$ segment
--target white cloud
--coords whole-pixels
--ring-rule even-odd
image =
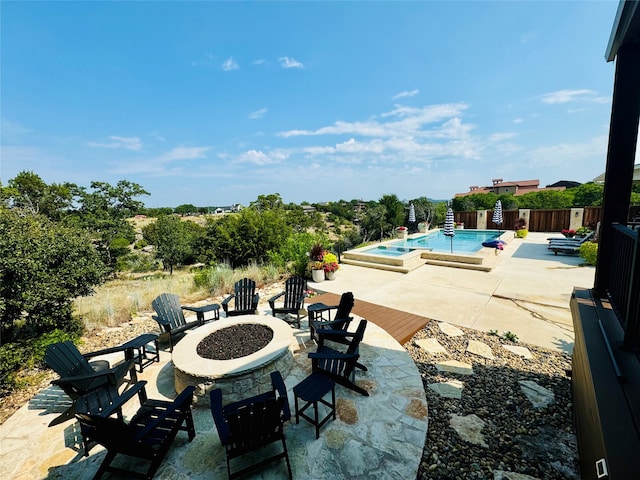
[[[129,150],[136,151],[140,151],[143,145],[139,137],[130,137],[112,136],[107,137],[112,141],[108,143],[92,142],[88,142],[89,146],[97,148],[107,148],[116,149],[123,148]]]
[[[288,57],[284,56],[286,57],[281,57],[278,59],[280,62],[281,67],[286,68],[296,68],[300,69],[304,68],[304,65],[293,58]]]
[[[210,147],[176,147],[171,150],[160,155],[156,160],[163,162],[169,162],[185,160],[191,160],[198,159],[206,157],[205,153],[211,149]]]
[[[267,153],[253,149],[238,155],[237,161],[241,163],[248,163],[261,166],[264,165],[279,163],[288,158],[289,154],[283,150],[278,150]]]
[[[418,94],[419,90],[417,89],[413,89],[415,90],[401,92],[393,96],[392,99],[394,100],[405,97],[412,97]]]
[[[269,63],[264,59],[257,59],[252,62],[253,65],[265,65]]]
[[[594,101],[598,98],[598,103],[602,103],[599,99],[600,97],[594,97],[597,93],[589,89],[569,90],[565,89],[545,94],[540,97],[543,103],[550,104],[556,104],[573,102],[578,101]]]
[[[521,118],[517,118],[513,120],[513,123],[518,124],[522,123],[523,121],[523,119]]]
[[[267,108],[263,108],[249,114],[249,118],[252,119],[259,119],[263,117],[267,112],[268,111]]]
[[[222,65],[222,69],[225,71],[230,71],[234,70],[239,69],[239,65],[237,63],[233,58],[234,57],[229,57],[228,59],[224,61]]]
[[[278,133],[277,135],[283,137],[331,135],[356,135],[381,137],[415,135],[431,135],[435,134],[442,135],[445,129],[443,128],[439,132],[423,130],[426,125],[456,118],[467,108],[467,104],[460,103],[456,104],[447,104],[428,106],[420,108],[396,105],[393,111],[380,114],[381,118],[394,117],[400,117],[397,121],[386,121],[381,122],[374,119],[354,122],[337,121],[332,125],[319,128],[315,130],[292,130]],[[457,124],[458,130],[470,128],[470,126],[461,127],[461,123]],[[448,124],[448,130],[451,131],[452,124]]]

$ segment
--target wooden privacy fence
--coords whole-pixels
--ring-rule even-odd
[[[527,222],[529,231],[538,232],[559,232],[564,229],[568,229],[577,223],[582,226],[586,226],[593,229],[602,221],[603,207],[586,207],[582,209],[550,209],[528,210],[503,210],[503,224],[499,227],[503,230],[513,230],[518,219],[524,216],[524,211],[528,212]],[[465,228],[476,229],[478,225],[478,211],[466,211],[464,212],[454,212],[455,221],[464,223]],[[497,225],[492,222],[493,210],[479,211],[486,216],[486,225],[488,229],[498,229]],[[634,216],[640,216],[640,211],[630,211],[630,219]]]

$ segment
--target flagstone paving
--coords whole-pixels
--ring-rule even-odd
[[[297,425],[294,419],[286,424],[285,433],[294,479],[408,479],[416,477],[427,433],[428,413],[424,387],[416,367],[408,353],[388,333],[369,322],[360,350],[362,363],[368,366],[368,372],[356,372],[356,382],[370,392],[368,398],[340,386],[336,386],[337,419],[330,421],[321,428],[320,438],[316,440],[314,428],[302,419]],[[78,480],[89,478],[94,474],[105,453],[101,447],[95,447],[87,458],[82,455],[78,426],[74,420],[48,429],[47,424],[69,403],[67,397],[55,387],[48,387],[0,426],[0,478],[16,480],[55,478]],[[197,435],[190,444],[184,434],[179,434],[157,473],[157,478],[194,479],[227,478],[224,452],[208,409],[193,407],[193,414]],[[162,351],[160,363],[153,364],[138,376],[148,381],[147,390],[149,398],[174,398],[173,369],[169,353]],[[294,366],[285,380],[289,393],[290,406],[294,408],[292,388],[311,373],[311,363],[307,356],[308,351],[315,351],[315,344],[309,340],[307,331],[296,331]],[[250,478],[281,480],[287,472],[283,462],[271,465]],[[135,398],[125,409],[125,416],[132,414],[138,406]]]

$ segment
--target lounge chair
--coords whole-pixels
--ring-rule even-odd
[[[582,244],[587,241],[591,241],[595,234],[595,230],[583,237],[579,238],[550,237],[547,239],[549,242],[549,249],[553,246],[559,245],[578,246]]]
[[[553,251],[556,256],[558,253],[573,254],[578,254],[580,250],[580,246],[566,245],[551,245],[550,244],[549,249]]]

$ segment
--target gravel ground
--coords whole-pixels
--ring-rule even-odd
[[[579,479],[576,441],[572,421],[571,384],[566,372],[570,367],[571,359],[569,355],[509,341],[498,336],[461,328],[466,335],[451,338],[441,332],[437,322],[433,321],[405,345],[421,373],[429,407],[429,423],[427,439],[417,479],[488,479],[501,478],[495,471],[512,472],[529,475],[539,479]],[[451,414],[463,416],[474,414],[485,422],[482,432],[487,446],[480,446],[461,439],[450,424]],[[518,382],[523,380],[533,381],[554,393],[555,399],[551,405],[536,410],[522,392]],[[465,383],[461,399],[442,398],[426,385],[452,379]],[[439,372],[434,363],[450,359],[472,364],[475,375],[469,376]],[[427,353],[415,345],[415,339],[435,338],[450,353],[434,355]],[[490,346],[495,358],[488,359],[466,352],[469,339],[478,340]],[[525,359],[506,350],[502,345],[526,346],[532,353],[533,359]]]

